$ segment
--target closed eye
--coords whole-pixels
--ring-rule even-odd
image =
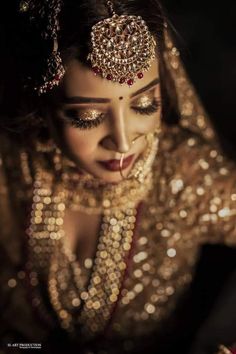
[[[141,106],[143,105],[137,106],[131,106],[131,109],[135,111],[137,114],[146,115],[151,115],[155,113],[159,110],[160,105],[160,101],[158,101],[155,97],[150,105],[145,106]]]
[[[82,113],[79,111],[75,109],[69,109],[65,110],[61,116],[61,117],[65,123],[69,124],[76,128],[85,129],[91,129],[97,127],[105,118],[105,114],[103,113],[99,113],[95,111],[85,112],[87,113]]]

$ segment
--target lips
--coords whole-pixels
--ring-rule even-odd
[[[99,161],[100,164],[106,169],[110,171],[115,172],[120,171],[120,160],[109,160],[105,161]],[[130,166],[134,158],[134,155],[131,155],[129,156],[123,160],[123,162],[121,170],[125,170],[126,168]]]

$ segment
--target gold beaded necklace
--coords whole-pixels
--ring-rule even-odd
[[[143,157],[136,162],[128,178],[118,184],[107,185],[88,176],[82,177],[77,173],[68,173],[63,171],[61,179],[55,183],[55,177],[38,163],[34,187],[34,193],[30,226],[28,230],[31,271],[47,283],[50,301],[56,313],[62,327],[73,334],[78,328],[87,339],[99,333],[104,331],[112,315],[115,305],[119,298],[127,265],[127,260],[132,246],[136,220],[137,206],[147,195],[152,188],[153,180],[151,167],[157,152],[159,139],[151,133],[147,138],[148,144]],[[64,215],[66,209],[75,210],[80,210],[90,213],[102,213],[102,221],[99,234],[99,238],[93,267],[87,285],[82,275],[82,269],[70,248],[63,227]],[[63,170],[63,161],[61,165]]]

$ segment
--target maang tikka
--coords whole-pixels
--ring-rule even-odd
[[[103,20],[94,25],[91,33],[92,51],[88,56],[88,60],[90,60],[95,74],[99,74],[108,80],[121,83],[122,84],[127,83],[130,87],[137,79],[142,79],[145,71],[149,70],[152,62],[155,58],[156,43],[154,38],[151,34],[145,22],[140,16],[122,15],[120,16],[115,13],[113,5],[111,1],[107,1],[107,6],[110,12],[111,17]]]
[[[133,85],[136,79],[142,79],[145,71],[149,70],[152,62],[155,58],[156,43],[145,22],[140,16],[128,15],[122,15],[120,16],[115,13],[113,5],[111,1],[107,1],[106,4],[111,16],[99,22],[92,27],[91,34],[91,39],[92,49],[87,58],[90,63],[95,74],[100,75],[108,80],[122,84]],[[63,65],[58,46],[58,33],[60,29],[59,16],[63,4],[62,0],[39,1],[35,0],[21,0],[19,9],[21,13],[28,13],[29,18],[37,23],[37,17],[45,19],[46,24],[41,33],[43,39],[52,40],[53,48],[46,64],[47,68],[45,73],[42,74],[42,80],[34,86],[34,90],[40,95],[47,92],[59,84],[65,73],[65,69]]]

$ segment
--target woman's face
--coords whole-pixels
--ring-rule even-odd
[[[160,119],[160,89],[157,60],[153,62],[150,70],[146,72],[143,79],[137,81],[133,86],[123,85],[106,80],[99,76],[95,76],[92,70],[81,64],[76,60],[69,62],[60,93],[56,98],[56,107],[52,115],[53,129],[60,133],[60,145],[71,159],[78,165],[79,169],[107,182],[116,183],[121,180],[119,169],[121,154],[125,154],[125,158],[122,171],[124,176],[128,175],[134,163],[144,152],[146,145],[146,135],[154,130]]]

